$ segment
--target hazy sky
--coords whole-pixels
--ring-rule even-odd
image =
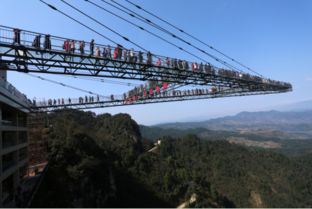
[[[202,120],[244,111],[265,110],[288,103],[312,99],[311,91],[312,87],[312,0],[306,0],[169,0],[131,0],[158,15],[236,59],[267,77],[292,83],[294,88],[292,93],[273,95],[230,98],[169,103],[119,107],[93,110],[99,113],[109,112],[113,114],[121,112],[128,113],[139,123],[148,125],[165,122],[177,122]],[[66,37],[87,40],[94,38],[96,42],[104,44],[111,44],[106,40],[68,19],[44,5],[38,0],[1,0],[0,13],[0,24],[8,26]],[[165,43],[94,7],[83,0],[67,0],[90,15],[148,49],[154,53],[196,61],[194,58]],[[59,98],[78,97],[85,94],[79,92],[42,81],[22,73],[9,72],[9,81],[31,98]],[[106,95],[122,93],[130,88],[109,84],[80,80],[64,76],[54,76],[46,74],[41,76]],[[72,10],[59,0],[45,0],[60,9],[80,20],[127,47],[135,48],[107,30]],[[110,10],[117,11],[98,0],[92,0]],[[122,0],[117,1],[136,11],[141,12]],[[157,31],[164,38],[175,41],[167,35]],[[210,59],[190,48],[189,50],[204,58]],[[136,21],[132,17],[118,13],[132,21]],[[196,45],[201,46],[198,42],[187,39]],[[182,43],[176,41],[176,43],[186,48]],[[142,13],[150,19],[154,19]],[[178,31],[173,31],[180,35]],[[142,26],[147,27],[138,22]]]

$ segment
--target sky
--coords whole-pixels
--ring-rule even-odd
[[[199,121],[222,116],[235,114],[242,111],[252,111],[269,110],[274,107],[312,99],[311,91],[312,87],[312,0],[169,0],[130,0],[135,3],[159,16],[243,63],[264,76],[277,80],[289,82],[293,85],[293,92],[289,93],[258,96],[224,98],[144,105],[117,107],[91,110],[97,113],[128,113],[140,124],[148,125],[171,122]],[[65,37],[88,41],[94,38],[96,43],[111,44],[110,42],[49,8],[38,0],[1,0],[0,15],[0,24],[2,25]],[[96,19],[154,53],[184,59],[198,61],[191,56],[101,10],[82,0],[66,0]],[[24,73],[8,72],[8,80],[30,98],[63,98],[83,96],[85,94],[31,77]],[[59,76],[46,74],[40,76],[63,82],[73,86],[96,92],[103,95],[120,94],[131,88],[105,83],[81,80],[66,76]],[[59,0],[44,0],[59,9],[94,28],[105,35],[129,48],[136,48],[96,23],[76,12]],[[206,56],[180,42],[125,15],[106,5],[100,0],[91,0],[110,10],[155,32],[168,40],[173,41],[181,46],[219,66],[218,64]],[[200,44],[132,6],[124,0],[115,0],[118,2],[160,24],[167,29],[208,51],[214,53]]]

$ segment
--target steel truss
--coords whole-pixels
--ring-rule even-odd
[[[230,89],[228,90],[222,91],[214,93],[205,94],[191,95],[169,95],[171,96],[165,95],[161,95],[146,97],[140,97],[133,101],[119,99],[117,100],[112,100],[96,102],[82,103],[69,103],[58,105],[42,105],[33,107],[34,111],[46,112],[50,112],[54,110],[62,109],[66,108],[71,109],[89,109],[100,108],[120,106],[130,105],[151,104],[156,103],[173,102],[193,100],[206,99],[210,99],[228,97],[246,96],[257,95],[261,95],[277,93],[283,93],[288,91],[258,91],[260,90],[251,91],[247,89]]]
[[[2,64],[15,66],[15,68],[7,68],[7,70],[15,70],[21,72],[25,72],[71,75],[82,76],[105,77],[109,78],[128,79],[145,81],[148,80],[162,81],[179,84],[190,85],[204,85],[230,87],[246,87],[253,90],[255,87],[270,91],[276,91],[290,89],[291,87],[285,83],[277,81],[271,81],[269,82],[265,79],[246,79],[234,76],[227,76],[217,72],[212,73],[196,71],[184,70],[169,67],[127,62],[120,60],[109,59],[101,57],[96,58],[92,56],[77,54],[69,54],[61,51],[38,49],[26,46],[0,43],[0,55]]]
[[[111,101],[102,101],[90,103],[79,104],[49,105],[33,106],[34,110],[50,111],[54,109],[65,108],[87,109],[92,108],[107,107],[127,105],[157,103],[199,99],[208,99],[222,97],[267,94],[288,92],[292,90],[291,84],[259,77],[244,73],[215,67],[210,65],[206,68],[198,68],[191,70],[184,69],[174,65],[158,65],[154,62],[148,63],[144,60],[140,63],[123,59],[114,59],[110,56],[106,57],[98,56],[98,57],[84,53],[73,53],[65,52],[60,45],[53,45],[51,49],[45,49],[41,47],[33,47],[29,39],[39,35],[45,36],[46,35],[28,31],[23,32],[29,36],[18,43],[13,43],[12,32],[12,28],[4,26],[0,26],[0,32],[5,33],[10,33],[9,37],[0,36],[0,69],[28,73],[30,72],[35,73],[56,74],[80,76],[102,77],[120,79],[167,82],[171,84],[181,85],[212,86],[220,90],[211,94],[191,95],[179,95],[148,97],[146,98],[142,97],[136,101],[131,103],[126,103],[123,99]],[[59,44],[67,39],[51,36],[52,39],[57,40]],[[223,88],[228,90],[224,91],[219,91]]]

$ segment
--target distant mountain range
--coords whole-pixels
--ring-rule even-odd
[[[275,109],[273,110],[284,111],[294,111],[298,112],[299,111],[303,111],[312,110],[312,100],[306,100],[308,101],[304,101],[291,104],[280,106],[272,109]]]
[[[234,116],[230,116],[199,122],[173,123],[162,124],[155,126],[166,129],[168,128],[173,129],[186,129],[203,128],[211,130],[242,131],[240,132],[256,131],[258,132],[262,130],[271,131],[269,132],[280,131],[290,133],[299,133],[312,135],[312,110],[308,110],[306,111],[301,111],[281,112],[277,111],[255,112],[242,112]]]

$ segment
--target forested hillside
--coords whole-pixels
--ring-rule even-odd
[[[193,199],[187,206],[192,207],[312,207],[312,155],[293,158],[261,149],[248,148],[221,140],[215,141],[201,140],[196,135],[179,136],[175,138],[163,137],[159,146],[152,152],[147,151],[154,146],[150,140],[142,139],[139,127],[129,115],[121,114],[113,116],[106,114],[97,116],[93,113],[70,110],[65,110],[49,114],[51,126],[49,145],[50,158],[49,167],[35,198],[32,207],[175,207],[188,200]]]

